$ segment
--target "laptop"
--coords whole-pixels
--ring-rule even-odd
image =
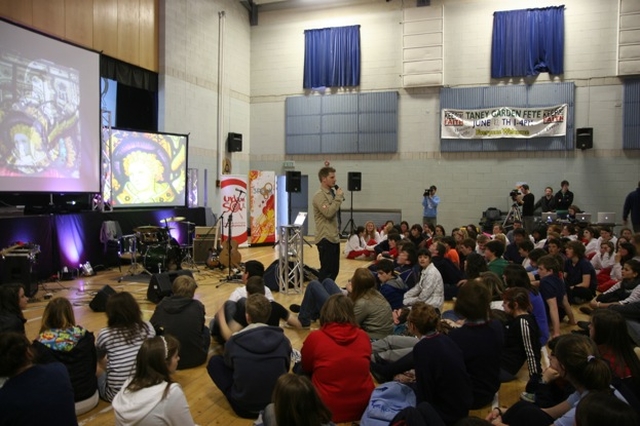
[[[576,220],[579,222],[590,223],[591,221],[592,214],[590,213],[582,212],[584,213],[577,213],[576,216]]]
[[[542,222],[555,222],[557,219],[557,214],[554,212],[543,212],[541,216],[542,220]]]
[[[294,222],[294,225],[297,226],[302,226],[304,223],[307,217],[308,212],[299,212]]]
[[[598,212],[597,215],[598,223],[603,224],[614,224],[616,221],[616,216],[615,212]]]

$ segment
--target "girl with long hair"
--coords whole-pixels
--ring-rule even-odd
[[[333,421],[337,423],[355,421],[360,419],[368,402],[369,397],[374,388],[369,369],[371,353],[371,345],[369,337],[358,325],[352,298],[339,294],[333,294],[325,303],[320,312],[320,329],[312,332],[307,336],[301,349],[301,367],[304,372],[311,374],[312,381],[322,400],[331,411]],[[358,271],[363,270],[368,273],[367,269],[357,269],[352,282],[357,280]]]
[[[331,412],[322,401],[311,381],[305,376],[288,373],[281,376],[277,381],[273,392],[272,403],[267,406],[263,415],[264,426],[335,426],[331,419]]]
[[[611,368],[613,376],[620,379],[640,398],[640,361],[634,351],[634,345],[627,331],[627,326],[624,317],[619,313],[610,309],[599,309],[593,313],[589,327],[589,333],[592,340],[597,344],[601,355],[609,364]]]
[[[354,311],[356,322],[372,339],[381,339],[393,333],[393,320],[391,308],[388,302],[376,288],[376,280],[372,273],[366,268],[359,268],[354,271],[353,276],[347,285],[348,297],[354,302]]]
[[[142,319],[142,315],[139,305],[129,292],[121,292],[112,295],[108,298],[106,306],[106,313],[108,320],[108,326],[99,331],[96,343],[99,362],[98,369],[98,387],[101,397],[107,401],[111,401],[134,369],[137,352],[145,339],[155,336],[155,331],[151,323]]]
[[[365,237],[365,229],[363,226],[359,226],[356,228],[354,228],[345,245],[344,253],[348,259],[354,259],[371,260],[374,254],[373,250],[367,250],[367,245]]]
[[[532,285],[528,274],[522,265],[510,264],[505,267],[503,274],[504,281],[508,288],[524,288],[528,293],[532,308],[531,313],[535,319],[538,326],[541,347],[545,345],[549,339],[549,324],[544,300],[538,289]]]
[[[25,334],[25,326],[26,320],[23,314],[23,310],[27,308],[28,300],[23,286],[19,284],[5,284],[0,286],[0,332],[8,331],[12,331]]]
[[[622,271],[622,279],[590,302],[590,308],[584,307],[580,308],[581,312],[587,314],[591,314],[595,308],[605,308],[614,304],[626,304],[640,301],[640,261],[630,259],[625,262]]]
[[[37,361],[41,363],[60,362],[67,368],[74,392],[76,415],[80,415],[89,411],[97,405],[99,401],[96,373],[96,367],[97,361],[95,345],[95,339],[93,333],[76,324],[75,317],[71,303],[64,296],[50,300],[44,310],[40,332],[33,344],[33,348],[37,355]]]
[[[132,377],[127,380],[114,398],[112,404],[116,419],[116,425],[151,424],[163,424],[180,426],[195,424],[191,415],[184,393],[179,385],[173,381],[171,375],[175,373],[179,359],[179,341],[170,335],[147,338],[141,345],[136,357],[135,372]]]
[[[486,418],[494,425],[503,425],[546,426],[550,425],[567,426],[574,425],[576,406],[585,395],[590,392],[609,390],[612,376],[608,363],[600,357],[595,343],[584,335],[570,334],[560,337],[557,344],[549,357],[550,367],[557,371],[559,376],[569,381],[577,390],[561,403],[549,408],[540,408],[535,405],[522,401],[517,403],[504,413],[499,409],[493,409]],[[622,397],[617,391],[616,396]]]
[[[382,239],[379,232],[377,230],[375,225],[373,221],[367,221],[364,226],[364,238],[367,245],[375,245],[381,241]]]

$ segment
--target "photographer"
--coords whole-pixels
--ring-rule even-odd
[[[528,184],[524,184],[520,187],[523,195],[519,203],[522,207],[522,215],[524,227],[527,232],[530,233],[534,230],[534,203],[535,199],[534,195],[530,192]]]
[[[434,184],[424,191],[422,204],[423,206],[423,224],[429,223],[435,226],[437,223],[437,210],[440,200],[440,198],[436,194],[437,188]]]

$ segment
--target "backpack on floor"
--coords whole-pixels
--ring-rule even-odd
[[[414,391],[409,387],[396,381],[392,381],[381,384],[377,387],[373,391],[366,409],[361,419],[360,426],[388,426],[392,419],[403,409],[407,407],[416,407],[416,397]]]

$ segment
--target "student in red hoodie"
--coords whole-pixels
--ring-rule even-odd
[[[369,336],[356,324],[353,301],[342,294],[334,294],[326,301],[320,312],[320,330],[309,333],[301,350],[303,372],[311,374],[312,381],[322,400],[332,413],[332,421],[338,423],[356,421],[360,419],[367,405],[374,386],[369,370],[371,347]]]

